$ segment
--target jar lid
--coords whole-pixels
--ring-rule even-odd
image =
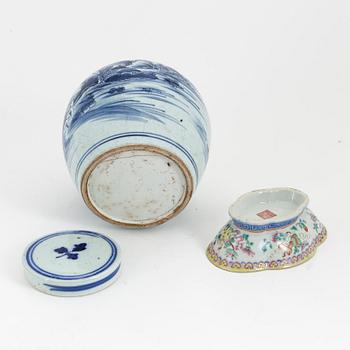
[[[113,240],[101,234],[93,232],[80,230],[66,231],[54,233],[43,237],[30,244],[26,249],[23,256],[23,261],[26,277],[32,286],[45,293],[53,295],[66,296],[77,296],[90,294],[103,289],[112,284],[116,279],[119,274],[120,266],[120,248]]]

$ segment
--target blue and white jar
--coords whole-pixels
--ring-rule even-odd
[[[69,103],[64,122],[63,135],[64,150],[68,168],[88,207],[96,214],[109,222],[130,227],[147,227],[163,223],[181,211],[188,203],[207,165],[209,145],[209,123],[205,106],[194,86],[185,78],[176,71],[163,65],[142,60],[118,62],[103,68],[84,81]]]

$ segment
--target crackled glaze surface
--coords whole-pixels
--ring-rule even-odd
[[[117,200],[117,193],[112,193],[113,198],[105,203],[91,201],[86,193],[84,198],[88,205],[95,213],[108,220],[116,223],[146,226],[165,221],[164,214],[168,212],[170,217],[180,210],[186,205],[193,190],[197,185],[203,173],[208,159],[209,141],[209,124],[206,109],[197,91],[189,81],[176,71],[163,65],[146,61],[139,60],[135,61],[122,61],[103,68],[84,81],[69,103],[65,118],[63,132],[63,141],[66,160],[70,173],[78,188],[84,192],[88,192],[86,174],[92,174],[91,165],[98,166],[95,161],[108,152],[126,147],[137,150],[140,145],[150,152],[161,153],[177,166],[183,174],[179,176],[173,189],[169,186],[168,190],[178,197],[177,193],[184,183],[182,177],[186,177],[184,195],[180,195],[184,203],[175,202],[169,211],[169,201],[165,200],[164,207],[155,212],[153,216],[144,218],[144,213],[135,210],[135,206],[127,208],[130,195],[122,204],[134,219],[119,214],[114,217],[112,212],[106,213],[104,208],[109,207]],[[124,187],[123,191],[134,194],[139,183],[129,181],[128,186]],[[158,175],[168,160],[164,159],[153,166]],[[142,177],[146,179],[149,175],[148,170],[139,168],[136,178]],[[123,177],[131,177],[132,167],[124,166]],[[160,201],[156,191],[151,190],[155,195],[147,200]],[[156,181],[155,185],[168,182],[166,178]]]
[[[216,266],[226,270],[237,272],[246,272],[270,269],[281,269],[294,266],[302,263],[312,257],[315,253],[317,248],[326,238],[327,233],[325,228],[309,208],[304,208],[302,212],[296,217],[291,212],[291,218],[289,223],[276,229],[273,227],[267,230],[254,231],[248,230],[251,228],[256,229],[257,225],[238,226],[233,218],[222,228],[207,248],[207,255],[210,261]],[[271,219],[278,215],[267,209],[256,214],[260,217],[267,219]],[[281,222],[276,222],[277,226],[286,221],[282,220]]]

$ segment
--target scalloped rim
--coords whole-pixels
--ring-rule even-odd
[[[268,230],[267,226],[273,226],[272,229],[287,226],[297,219],[302,213],[307,206],[309,202],[309,198],[307,194],[297,189],[292,188],[288,187],[278,187],[274,188],[260,189],[248,192],[242,195],[230,206],[228,211],[230,216],[235,223],[240,227],[253,232],[257,232],[261,231]],[[282,192],[282,191],[300,195],[303,199],[302,203],[297,206],[293,211],[293,213],[284,216],[280,216],[278,222],[273,218],[265,220],[262,224],[260,220],[248,222],[246,220],[235,213],[235,210],[239,204],[241,202],[252,196],[258,196],[259,194],[268,193]],[[252,226],[252,229],[248,228]]]

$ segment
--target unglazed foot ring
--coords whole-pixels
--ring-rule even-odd
[[[96,215],[111,223],[133,228],[154,226],[165,222],[177,214],[189,203],[193,190],[193,183],[191,175],[183,161],[175,155],[158,147],[143,145],[129,145],[107,151],[92,162],[83,175],[81,191],[86,204]]]

